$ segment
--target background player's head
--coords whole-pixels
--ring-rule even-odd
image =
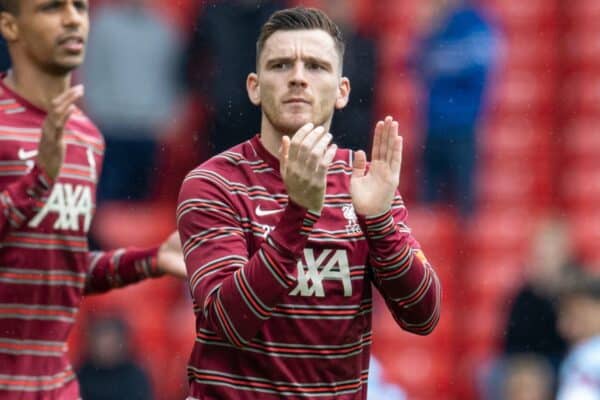
[[[511,356],[507,358],[504,367],[504,375],[501,380],[501,384],[502,400],[546,400],[552,398],[552,394],[554,382],[554,376],[551,364],[544,358],[538,355],[525,353]]]
[[[92,364],[99,368],[111,368],[116,366],[129,357],[129,336],[128,327],[122,319],[115,317],[101,317],[92,321],[87,332],[87,355]]]
[[[61,76],[69,73],[83,62],[89,28],[88,5],[88,0],[0,0],[0,32],[6,40],[14,68],[31,68],[38,69],[47,74]]]
[[[559,329],[561,333],[572,345],[600,335],[600,276],[592,276],[581,272],[566,281],[559,300]]]
[[[264,130],[266,124],[281,134],[291,135],[308,122],[329,127],[335,108],[343,108],[347,103],[350,90],[349,80],[342,76],[344,45],[340,29],[327,15],[319,10],[299,7],[279,11],[273,14],[262,27],[257,43],[257,72],[249,75],[247,81],[248,94],[253,104],[261,106],[263,115],[262,122]]]

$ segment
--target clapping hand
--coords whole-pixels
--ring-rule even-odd
[[[351,180],[351,194],[354,207],[357,214],[371,216],[384,212],[390,208],[399,184],[402,156],[402,137],[398,135],[398,122],[388,115],[384,121],[380,121],[376,124],[372,151],[371,163],[368,172],[366,171],[367,159],[364,151],[355,152],[353,172]]]

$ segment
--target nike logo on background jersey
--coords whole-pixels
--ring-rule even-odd
[[[259,204],[255,209],[255,214],[260,217],[275,214],[283,211],[285,209],[277,209],[267,210],[261,209],[261,207]]]
[[[37,149],[31,150],[26,150],[22,148],[20,148],[18,152],[18,158],[21,160],[27,160],[36,157],[38,153],[38,151]]]

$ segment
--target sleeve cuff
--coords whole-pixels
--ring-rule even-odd
[[[21,179],[8,186],[5,191],[0,193],[0,201],[5,208],[5,216],[13,227],[18,227],[34,215],[39,202],[42,201],[43,197],[48,194],[54,185],[54,181],[36,164],[30,172]]]
[[[369,239],[375,239],[383,237],[394,232],[395,230],[395,224],[391,208],[381,213],[372,216],[358,215],[357,214],[358,222],[365,233]]]
[[[159,277],[164,275],[164,272],[160,271],[158,267],[158,254],[159,246],[147,249],[139,250],[128,250],[135,253],[135,257],[137,260],[135,263],[136,270],[139,275],[146,277]]]
[[[283,214],[281,219],[270,236],[271,241],[274,246],[279,252],[296,257],[300,256],[313,229],[321,214],[320,212],[311,211],[291,201],[290,201]]]

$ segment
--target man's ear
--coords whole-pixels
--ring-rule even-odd
[[[18,39],[19,30],[16,18],[14,15],[8,12],[0,12],[0,33],[4,38],[8,42],[12,42]]]
[[[342,77],[339,84],[337,96],[335,103],[335,108],[340,109],[344,108],[347,104],[349,100],[349,97],[351,89],[350,82],[348,78]]]
[[[259,106],[261,104],[260,87],[258,80],[258,75],[255,73],[250,73],[247,78],[246,85],[248,96],[250,100],[255,106]]]

